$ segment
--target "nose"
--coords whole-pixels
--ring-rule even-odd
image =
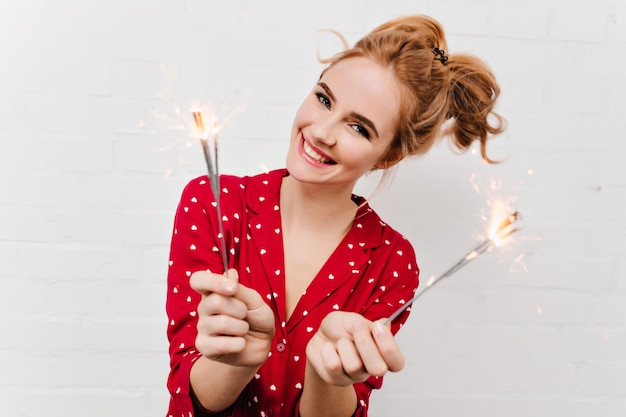
[[[312,126],[311,133],[313,142],[317,144],[325,145],[327,147],[331,147],[336,144],[337,140],[336,135],[337,131],[335,122],[330,118],[331,117],[316,121]]]

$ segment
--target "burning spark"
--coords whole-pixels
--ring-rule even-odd
[[[490,182],[490,187],[491,191],[498,191],[500,188],[501,190],[502,182],[500,179],[492,179]]]
[[[472,251],[465,256],[465,260],[469,261],[479,256],[479,253],[475,251]]]
[[[215,118],[210,129],[206,129],[202,112],[198,110],[192,112],[196,127],[199,134],[201,143],[203,150],[208,172],[208,176],[211,184],[211,188],[215,199],[216,205],[219,229],[219,235],[221,246],[221,251],[224,271],[228,271],[228,263],[221,211],[220,200],[220,186],[218,160],[218,138],[219,126]],[[211,155],[211,151],[209,147],[209,136],[212,136],[213,148],[213,155]]]
[[[203,120],[203,116],[201,111],[193,111],[193,115],[196,126],[196,128],[202,137],[203,136],[204,136],[206,131]]]
[[[520,266],[519,267],[523,272],[528,273],[528,269],[525,263],[524,262],[524,253],[523,253],[518,256],[515,259],[509,269],[511,273],[515,272],[516,266]]]
[[[480,188],[476,182],[477,174],[475,173],[473,173],[470,178],[470,182],[472,186],[478,195],[481,195],[481,191]]]
[[[543,309],[541,305],[537,302],[536,301],[536,306],[537,314],[541,316],[542,314],[543,316]]]
[[[519,228],[516,228],[515,225],[520,218],[520,213],[516,211],[511,214],[503,221],[499,225],[495,232],[490,238],[496,246],[500,246],[502,244],[503,240],[510,236],[513,233],[519,230]]]
[[[521,229],[520,223],[521,217],[517,211],[504,216],[500,214],[501,205],[495,200],[493,207],[492,214],[499,216],[493,218],[492,225],[486,239],[463,257],[437,278],[431,276],[425,289],[416,293],[414,297],[395,311],[392,315],[387,318],[386,323],[390,323],[412,304],[418,298],[430,288],[442,280],[452,275],[471,261],[494,247],[499,247],[515,232]]]
[[[436,280],[436,275],[435,277],[434,275],[430,277],[427,283],[427,287],[430,287]]]

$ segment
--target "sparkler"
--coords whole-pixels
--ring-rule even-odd
[[[421,291],[417,292],[414,297],[399,308],[390,316],[386,319],[385,324],[389,324],[418,299],[423,294],[430,288],[442,280],[452,275],[470,262],[486,252],[491,250],[494,246],[500,246],[506,238],[515,232],[521,229],[519,225],[521,218],[519,212],[515,211],[499,223],[495,223],[487,237],[484,241],[479,244],[438,277],[433,276],[428,281],[425,288]]]
[[[208,175],[216,204],[219,232],[219,238],[221,246],[221,251],[224,271],[228,271],[228,263],[225,239],[223,228],[223,223],[220,204],[220,186],[218,160],[218,137],[219,127],[216,120],[213,123],[212,129],[207,130],[204,124],[202,111],[194,111],[193,115],[197,130],[200,134],[200,139],[203,150],[208,172]],[[209,143],[209,136],[212,136],[213,148],[213,156],[211,153]]]

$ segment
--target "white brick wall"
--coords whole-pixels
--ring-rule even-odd
[[[4,416],[164,416],[168,397],[165,387],[168,365],[164,307],[168,243],[175,205],[185,182],[204,172],[202,154],[192,133],[189,109],[196,104],[213,108],[222,118],[222,172],[245,174],[282,166],[293,113],[323,67],[315,60],[317,28],[337,28],[351,41],[389,17],[422,11],[439,19],[448,31],[450,52],[467,51],[483,57],[493,66],[503,88],[500,111],[508,118],[509,130],[490,147],[493,157],[510,157],[503,165],[485,166],[474,152],[456,156],[442,143],[426,156],[403,164],[393,184],[375,197],[372,204],[414,243],[425,280],[448,267],[473,246],[484,230],[487,201],[496,194],[515,198],[514,206],[522,211],[528,228],[505,248],[485,255],[420,299],[408,324],[398,336],[407,357],[407,369],[389,376],[383,390],[372,395],[371,415],[616,417],[626,415],[626,153],[626,4],[623,0],[483,1],[319,1],[315,2],[170,0],[142,1],[0,0],[0,407]],[[367,196],[374,179],[358,186]],[[322,48],[331,52],[337,43],[326,39]],[[488,191],[488,185],[499,178],[500,190]]]

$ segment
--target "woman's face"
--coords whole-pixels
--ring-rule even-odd
[[[347,187],[351,190],[361,176],[375,167],[387,151],[396,131],[400,105],[400,90],[392,72],[367,58],[357,57],[340,61],[326,71],[302,104],[295,117],[287,159],[287,168],[291,176],[302,182]]]

